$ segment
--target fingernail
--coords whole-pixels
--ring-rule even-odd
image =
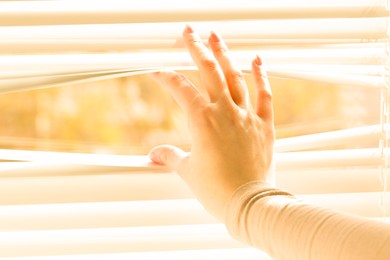
[[[257,66],[261,66],[262,65],[262,61],[260,57],[257,55],[256,54],[255,63]]]
[[[211,31],[210,37],[211,41],[215,42],[219,42],[221,41],[221,37],[216,33],[217,32]]]
[[[156,153],[154,152],[152,152],[149,156],[152,161],[156,163],[159,163],[158,157]]]
[[[191,26],[190,25],[186,25],[185,29],[184,30],[185,33],[193,33],[194,32]]]

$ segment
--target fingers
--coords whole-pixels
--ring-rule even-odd
[[[266,73],[262,67],[262,61],[258,55],[252,62],[252,75],[253,73],[256,89],[256,111],[257,115],[265,121],[273,122],[273,116],[272,95],[270,85]]]
[[[183,32],[183,36],[185,44],[200,72],[210,98],[210,101],[214,103],[224,97],[228,97],[228,91],[227,84],[224,77],[223,73],[218,63],[210,51],[202,42],[198,35],[193,31],[191,27],[187,26]]]
[[[169,88],[174,98],[179,105],[184,111],[186,114],[191,113],[194,106],[196,107],[202,103],[202,102],[206,102],[198,91],[188,79],[183,75],[179,73],[175,72],[171,72],[167,71],[168,72],[161,72],[153,73],[153,78]]]
[[[177,171],[179,167],[182,162],[188,155],[187,153],[180,149],[174,146],[166,145],[163,145],[153,148],[149,154],[150,159],[155,163],[157,164],[166,165],[170,170]]]
[[[220,36],[214,32],[212,32],[209,38],[209,44],[212,50],[214,55],[218,62],[223,72],[226,79],[229,90],[233,100],[237,105],[243,108],[246,108],[249,102],[249,96],[244,77],[241,71],[237,67],[229,55],[228,49],[226,45]]]

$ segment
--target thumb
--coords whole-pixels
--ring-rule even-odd
[[[174,146],[168,145],[163,145],[155,147],[154,147],[149,154],[149,158],[155,163],[165,165],[171,170],[177,170],[179,165],[182,161],[188,154],[179,148]]]

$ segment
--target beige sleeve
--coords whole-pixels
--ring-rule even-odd
[[[390,259],[390,224],[383,222],[359,217],[320,207],[303,202],[285,191],[266,186],[260,182],[252,182],[244,185],[236,190],[227,208],[226,215],[226,225],[232,236],[253,246],[263,250],[276,259],[297,259],[302,260],[307,259],[322,260],[345,259],[357,260]]]

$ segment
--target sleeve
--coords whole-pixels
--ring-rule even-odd
[[[309,204],[297,198],[285,191],[268,186],[261,182],[250,182],[238,188],[234,193],[228,205],[226,212],[226,226],[231,235],[239,240],[265,251],[275,259],[312,259],[319,260],[326,259],[359,260],[390,259],[390,224],[385,222],[363,218]]]

